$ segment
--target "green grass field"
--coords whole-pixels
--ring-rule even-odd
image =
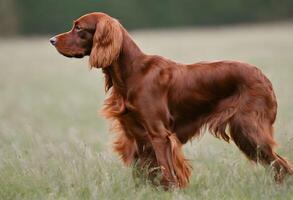
[[[293,199],[293,178],[288,178],[283,185],[276,185],[273,181],[271,169],[251,164],[233,143],[229,144],[219,140],[207,134],[185,146],[184,150],[193,167],[193,173],[190,184],[186,189],[166,192],[146,184],[135,186],[132,177],[132,170],[123,166],[111,149],[111,136],[108,130],[109,124],[98,114],[105,97],[103,78],[100,70],[89,70],[87,60],[69,59],[58,54],[54,48],[49,45],[48,37],[35,38],[0,39],[0,196],[0,200],[17,199],[23,200],[58,199],[168,199],[180,200],[189,199]],[[278,144],[277,152],[293,161],[293,24],[254,25],[218,28],[208,28],[150,31],[140,31],[131,33],[144,51],[151,54],[159,54],[184,63],[191,63],[196,61],[225,59],[240,60],[259,66],[273,83],[277,95],[279,106],[277,121],[275,127]]]

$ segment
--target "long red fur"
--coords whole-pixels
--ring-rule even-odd
[[[69,32],[56,36],[56,43],[54,44],[59,52],[66,56],[81,57],[89,54],[91,67],[102,68],[105,75],[105,89],[110,93],[105,102],[103,112],[105,116],[116,123],[117,138],[114,144],[114,149],[120,156],[123,162],[127,165],[138,163],[139,167],[159,168],[162,175],[161,183],[165,188],[176,187],[185,187],[189,181],[191,173],[191,168],[182,151],[182,145],[200,134],[203,128],[207,127],[213,135],[228,142],[232,140],[246,156],[249,160],[272,166],[276,173],[275,177],[276,181],[281,182],[287,173],[292,175],[293,171],[289,162],[274,152],[275,141],[273,137],[273,125],[275,121],[277,110],[276,98],[271,83],[259,69],[249,64],[236,61],[226,61],[204,62],[192,64],[181,64],[156,55],[147,55],[140,50],[128,33],[118,21],[103,13],[90,13],[76,20],[73,29]],[[85,29],[82,37],[80,29]],[[150,172],[150,178],[155,175]]]

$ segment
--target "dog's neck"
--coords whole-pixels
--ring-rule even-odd
[[[121,49],[119,56],[116,61],[115,61],[108,67],[104,69],[104,72],[106,76],[106,89],[108,89],[113,86],[115,90],[125,97],[126,96],[127,88],[127,81],[130,76],[137,70],[139,66],[135,65],[137,59],[140,59],[145,56],[145,55],[136,44],[128,33],[124,28],[122,28],[123,34],[123,41]]]

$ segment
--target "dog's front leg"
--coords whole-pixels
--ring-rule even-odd
[[[191,173],[191,169],[189,165],[184,157],[181,147],[182,146],[180,142],[177,138],[175,134],[171,132],[166,128],[162,122],[151,117],[147,118],[152,120],[146,120],[144,124],[148,132],[148,136],[155,153],[156,158],[159,166],[160,166],[162,173],[162,178],[161,182],[163,186],[167,189],[171,187],[185,187],[188,182]]]
[[[127,109],[133,113],[135,118],[144,128],[148,139],[154,151],[158,166],[161,168],[162,176],[161,182],[166,189],[173,187],[185,187],[188,183],[191,172],[191,168],[185,158],[182,151],[182,146],[175,133],[172,133],[171,129],[172,117],[169,110],[166,95],[168,80],[165,84],[160,82],[159,88],[157,84],[144,84],[142,88],[138,86],[139,90],[134,90],[128,94],[128,100],[126,104]],[[161,81],[164,77],[158,77]]]

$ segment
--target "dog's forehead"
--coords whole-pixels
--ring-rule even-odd
[[[84,26],[89,27],[95,26],[97,20],[94,18],[90,16],[83,16],[81,17],[76,20],[74,20],[74,25]]]
[[[78,23],[90,25],[95,25],[98,21],[98,20],[107,16],[103,13],[97,12],[93,13],[90,13],[82,16],[76,20],[75,19],[74,23]]]

